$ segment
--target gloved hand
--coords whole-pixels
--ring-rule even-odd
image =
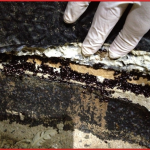
[[[125,56],[128,53],[133,49],[134,49],[143,36],[150,28],[150,2],[100,2],[92,23],[91,27],[83,43],[82,48],[82,52],[85,56],[89,56],[93,54],[99,50],[107,37],[112,30],[115,25],[118,21],[127,7],[129,3],[133,3],[133,5],[128,15],[125,23],[123,28],[120,32],[119,34],[110,46],[109,51],[109,57],[113,59],[117,59],[117,58]],[[87,8],[89,4],[89,2],[68,2],[68,4],[64,14],[64,21],[67,23],[72,23],[76,21],[85,11]]]

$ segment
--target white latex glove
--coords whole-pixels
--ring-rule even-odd
[[[113,59],[114,59],[125,56],[128,53],[135,48],[138,43],[144,35],[150,28],[150,2],[100,2],[92,23],[91,27],[83,43],[82,48],[82,52],[85,56],[89,56],[93,54],[99,50],[107,37],[120,18],[127,7],[129,3],[132,3],[133,5],[128,15],[125,23],[123,28],[120,32],[119,34],[110,46],[109,51],[109,57]],[[85,11],[87,8],[89,4],[89,2],[68,2],[68,4],[64,14],[64,21],[67,23],[72,23],[76,21]]]

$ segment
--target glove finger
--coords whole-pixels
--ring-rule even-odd
[[[95,15],[90,29],[83,43],[82,48],[82,52],[85,56],[89,56],[93,54],[97,51],[98,51],[113,28],[118,21],[121,16],[128,5],[128,3],[124,2],[101,2],[99,5]]]
[[[89,2],[68,2],[67,6],[65,10],[64,17],[63,15],[64,22],[69,23],[73,23],[84,13],[87,8],[89,4]]]
[[[136,46],[141,39],[144,35],[150,28],[150,3],[146,2],[142,2],[141,4],[141,8],[135,5],[134,4],[128,16],[127,17],[125,24],[123,28],[119,34],[110,46],[109,51],[109,57],[113,59],[114,59],[125,56],[126,54],[136,47]]]

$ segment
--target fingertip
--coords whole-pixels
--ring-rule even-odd
[[[70,24],[75,22],[76,21],[72,21],[70,17],[66,14],[64,14],[63,18],[64,22]]]
[[[95,53],[95,49],[94,51],[91,44],[90,46],[90,43],[86,41],[88,41],[86,38],[82,45],[82,54],[85,56],[90,56],[94,54]]]
[[[70,24],[76,22],[79,17],[84,13],[87,8],[89,4],[89,2],[69,2],[67,6],[64,14],[63,19],[65,23],[69,23]]]
[[[69,24],[73,23],[78,19],[76,15],[76,6],[75,8],[73,7],[74,3],[73,2],[69,2],[65,11],[63,17],[64,22]],[[73,8],[74,8],[74,9],[73,10]]]
[[[89,53],[87,48],[83,46],[82,47],[81,52],[84,56],[89,57],[87,56],[93,55]]]
[[[109,52],[109,58],[112,59],[117,59],[121,57],[117,55],[116,54],[111,52],[110,50]]]
[[[120,57],[124,57],[126,55],[124,54],[118,53],[114,50],[110,48],[109,49],[109,54],[108,55],[110,59],[119,59]]]

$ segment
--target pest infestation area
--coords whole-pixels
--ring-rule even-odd
[[[1,147],[26,148],[36,147],[53,148],[62,148],[66,147],[83,148],[96,148],[100,147],[104,148],[127,147],[125,148],[135,147],[139,148],[144,147],[149,147],[149,126],[150,122],[149,113],[150,106],[149,99],[150,95],[149,80],[150,79],[148,61],[144,58],[149,56],[149,52],[136,51],[125,57],[117,60],[110,60],[108,56],[108,49],[109,45],[105,44],[102,49],[92,56],[88,57],[81,56],[81,44],[73,43],[71,44],[43,50],[25,48],[21,51],[17,52],[10,52],[2,53],[0,57],[1,81],[0,90],[4,92],[1,97],[7,97],[0,102],[3,104],[1,108],[6,117],[1,117],[1,140],[2,138]],[[139,66],[141,60],[146,62]],[[136,57],[136,63],[133,62]],[[10,119],[11,124],[8,123]],[[120,145],[117,144],[119,141]]]

